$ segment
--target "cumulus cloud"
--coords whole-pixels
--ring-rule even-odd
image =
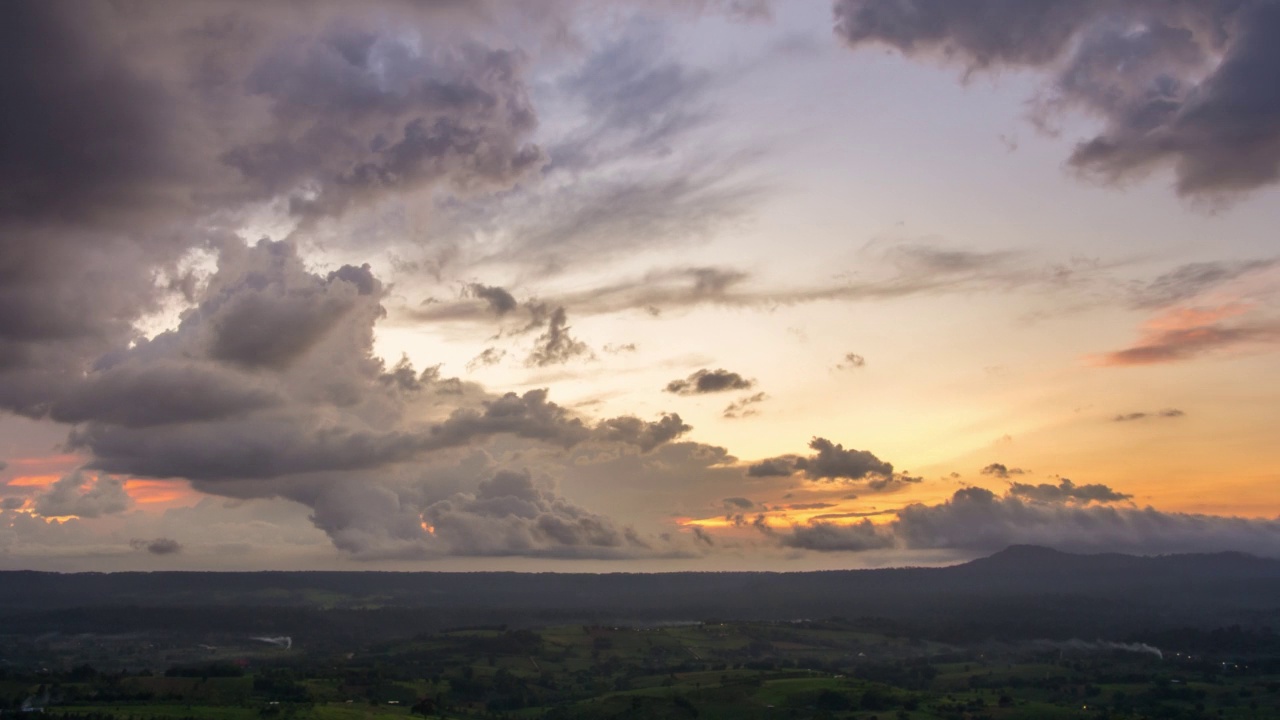
[[[881,460],[870,452],[846,448],[842,445],[820,437],[814,437],[808,446],[816,452],[807,456],[787,455],[770,458],[749,465],[745,473],[748,478],[788,477],[798,473],[808,480],[831,483],[840,482],[854,485],[861,491],[881,493],[897,491],[909,485],[921,483],[924,478],[895,471],[892,464]]]
[[[1088,484],[1077,486],[1070,479],[1064,478],[1056,485],[1044,483],[1036,484],[1013,483],[1009,489],[1009,495],[1049,503],[1064,503],[1086,505],[1093,503],[1112,503],[1131,499],[1131,495],[1118,492],[1102,484]]]
[[[590,512],[536,485],[528,472],[503,471],[480,484],[474,493],[460,493],[430,505],[423,510],[422,517],[434,538],[447,546],[450,553],[460,555],[531,555],[549,557],[616,557],[650,553],[654,548],[631,529],[618,527],[607,518]]]
[[[183,549],[182,544],[171,538],[163,537],[159,537],[150,540],[142,539],[132,539],[129,543],[130,547],[136,550],[144,550],[149,553],[156,555],[170,555],[180,553]]]
[[[1068,551],[1152,554],[1184,552],[1244,551],[1269,556],[1280,554],[1280,521],[1171,512],[1107,504],[1130,497],[1100,485],[1075,486],[1064,480],[1061,485],[1023,486],[1032,489],[1000,496],[983,488],[972,487],[958,490],[947,500],[936,505],[912,504],[896,512],[892,520],[881,525],[865,520],[851,525],[820,521],[795,526],[788,532],[769,533],[783,546],[821,551],[859,551],[892,547],[906,549],[956,549],[988,553],[1015,544],[1037,544]]]
[[[823,552],[832,551],[863,551],[887,548],[895,545],[894,536],[883,532],[870,521],[864,518],[859,522],[839,525],[828,522],[820,521],[793,527],[789,533],[781,534],[778,541],[782,546]]]
[[[1009,478],[1012,475],[1024,475],[1026,471],[1020,468],[1010,468],[1001,463],[992,463],[981,469],[980,473],[984,475],[989,475],[1005,479]]]
[[[737,373],[721,369],[712,370],[703,368],[684,379],[673,380],[664,387],[665,392],[681,395],[696,395],[748,389],[754,387],[755,381],[744,378]]]
[[[617,442],[635,446],[642,452],[649,452],[661,445],[673,441],[693,428],[684,422],[677,413],[663,414],[659,420],[650,422],[631,416],[623,416],[603,420],[594,429],[593,436],[598,442]]]
[[[859,480],[871,475],[887,476],[893,474],[893,465],[882,461],[870,452],[844,448],[841,444],[834,443],[824,438],[816,437],[810,443],[810,448],[817,451],[815,455],[798,458],[795,466],[811,479],[838,479]]]
[[[1213,1],[1198,3],[1140,2],[1120,4],[1106,2],[1059,0],[1030,3],[984,0],[933,2],[885,0],[835,0],[836,34],[853,48],[869,44],[887,45],[913,57],[929,57],[963,66],[967,74],[1007,67],[1041,69],[1053,78],[1038,100],[1041,119],[1071,108],[1102,117],[1102,132],[1077,144],[1068,161],[1074,168],[1109,181],[1142,175],[1157,167],[1172,167],[1179,194],[1218,197],[1276,183],[1280,175],[1280,101],[1267,81],[1280,65],[1275,39],[1280,33],[1280,6],[1270,2]]]
[[[94,518],[123,512],[132,506],[132,500],[125,490],[123,480],[106,474],[91,474],[76,470],[55,481],[48,490],[34,499],[33,509],[36,514],[46,517],[74,516],[84,518]]]

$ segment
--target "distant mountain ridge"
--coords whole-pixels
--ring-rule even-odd
[[[367,571],[50,573],[29,571],[0,572],[0,616],[33,618],[78,609],[93,609],[100,616],[132,607],[153,609],[138,615],[137,623],[165,608],[223,608],[232,618],[235,608],[277,608],[281,611],[354,612],[366,608],[425,610],[438,624],[510,617],[555,621],[602,620],[779,619],[837,617],[877,617],[944,624],[962,619],[971,626],[1001,629],[1024,621],[1038,628],[1075,628],[1092,622],[1099,630],[1138,621],[1167,626],[1266,622],[1280,614],[1280,561],[1238,553],[1191,554],[1144,557],[1111,553],[1085,555],[1020,544],[967,563],[945,567],[803,572],[693,572],[640,574],[396,572]]]

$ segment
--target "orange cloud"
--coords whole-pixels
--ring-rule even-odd
[[[49,468],[56,467],[69,469],[80,464],[85,461],[81,456],[73,454],[59,454],[61,455],[8,458],[7,461],[10,466],[28,468]]]
[[[1260,342],[1274,342],[1280,340],[1280,323],[1228,325],[1221,322],[1247,313],[1254,306],[1242,303],[1231,303],[1213,308],[1175,308],[1154,317],[1143,324],[1141,337],[1137,343],[1130,347],[1090,358],[1093,364],[1105,366],[1128,366],[1154,364],[1180,361],[1211,351]]]
[[[42,488],[50,485],[59,479],[60,475],[25,475],[12,478],[5,484],[10,487],[33,487]]]
[[[125,491],[135,502],[141,505],[172,503],[183,501],[189,501],[193,502],[199,498],[199,494],[193,491],[184,484],[171,481],[159,480],[129,479],[124,482]]]

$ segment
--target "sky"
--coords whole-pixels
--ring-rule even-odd
[[[0,13],[0,447],[0,568],[66,571],[302,569],[604,571],[791,570],[949,564],[1028,542],[1076,552],[1247,552],[1280,558],[1280,244],[1280,4],[1271,0],[1044,0],[717,0],[504,2],[480,0],[273,3],[19,0]]]

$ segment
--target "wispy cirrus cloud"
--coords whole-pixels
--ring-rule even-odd
[[[1280,342],[1280,321],[1262,318],[1249,322],[1234,320],[1248,314],[1254,306],[1243,303],[1230,303],[1219,307],[1205,308],[1175,307],[1145,322],[1139,340],[1129,347],[1088,358],[1093,364],[1105,366],[1132,366],[1168,363],[1187,360],[1211,353],[1259,346]]]

